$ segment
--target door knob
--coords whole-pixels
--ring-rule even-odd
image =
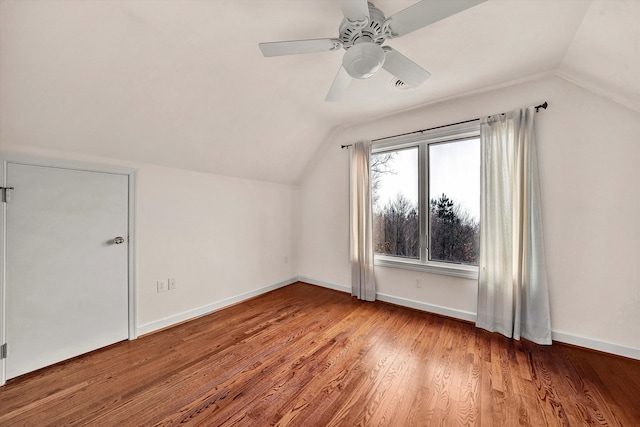
[[[121,244],[125,242],[123,241],[125,241],[123,237],[119,236],[117,237],[112,241],[116,244]]]

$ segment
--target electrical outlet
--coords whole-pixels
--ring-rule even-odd
[[[422,288],[422,280],[420,278],[416,278],[415,281],[415,287],[418,288]]]
[[[168,290],[173,290],[177,287],[176,286],[175,278],[169,278],[168,281]]]
[[[287,264],[288,264],[288,256],[284,256],[284,263]]]
[[[167,290],[167,283],[166,281],[160,280],[161,281],[157,281],[157,291],[158,293],[163,292]]]

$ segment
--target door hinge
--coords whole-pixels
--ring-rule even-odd
[[[6,203],[10,201],[10,191],[15,189],[13,188],[15,187],[0,187],[0,191],[2,192],[1,198],[3,203]]]
[[[0,347],[0,359],[6,359],[7,357],[7,343],[5,343],[1,346]]]

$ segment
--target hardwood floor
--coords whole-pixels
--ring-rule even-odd
[[[297,283],[212,314],[130,342],[123,342],[15,379],[0,388],[0,425],[42,426],[47,425],[136,426],[166,425],[239,426],[397,426],[430,425],[534,426],[577,425],[640,426],[640,361],[623,358],[557,344],[546,348],[527,342],[517,342],[475,328],[470,324],[380,302],[364,304],[346,294],[306,284]]]

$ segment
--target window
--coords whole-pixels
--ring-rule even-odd
[[[372,197],[374,221],[373,235],[376,264],[380,265],[413,269],[472,278],[476,278],[479,252],[480,151],[479,128],[477,123],[470,125],[440,129],[421,134],[396,138],[374,145],[371,162]]]
[[[389,255],[411,259],[419,259],[419,243],[420,231],[419,227],[418,152],[418,147],[390,151],[386,151],[372,155],[371,163],[372,179],[372,198],[374,218],[374,253]]]

